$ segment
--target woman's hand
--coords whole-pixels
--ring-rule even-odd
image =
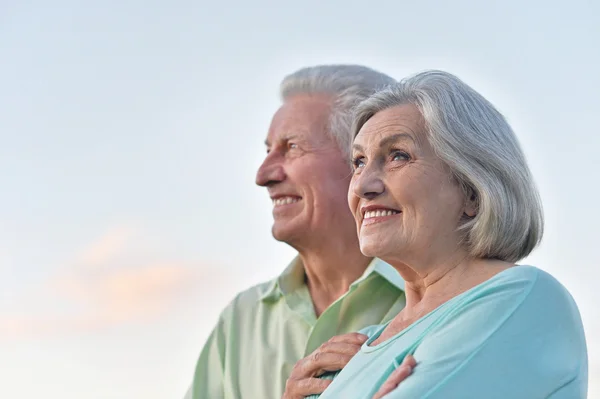
[[[296,363],[286,383],[286,388],[282,399],[302,399],[306,396],[313,394],[320,394],[327,388],[332,381],[323,379],[315,378],[328,371],[336,371],[342,369],[360,349],[362,345],[368,338],[366,335],[355,333],[343,334],[345,335],[336,336],[324,343],[310,355]]]
[[[374,395],[372,399],[379,399],[383,397],[388,393],[392,391],[405,379],[412,374],[412,370],[416,365],[416,361],[412,355],[406,355],[401,365],[395,370],[390,375],[384,384],[380,388],[376,394]]]

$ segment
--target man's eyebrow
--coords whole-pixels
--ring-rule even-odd
[[[292,140],[296,140],[298,139],[298,135],[294,134],[290,134],[288,135],[284,135],[275,141],[286,142]],[[271,145],[269,141],[269,139],[265,139],[264,144],[268,147]]]
[[[364,152],[364,148],[359,144],[354,144],[353,143],[352,148],[355,150],[359,151]]]
[[[406,139],[407,138],[414,142],[416,141],[414,139],[410,134],[406,133],[398,133],[393,135],[392,135],[385,138],[380,141],[379,146],[380,148],[391,144],[402,139]],[[352,148],[356,150],[364,152],[364,147],[359,144],[353,144]]]

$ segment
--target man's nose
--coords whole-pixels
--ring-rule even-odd
[[[286,175],[285,174],[280,156],[276,153],[272,151],[267,156],[259,168],[257,172],[256,179],[256,184],[263,187],[267,187],[285,180]]]

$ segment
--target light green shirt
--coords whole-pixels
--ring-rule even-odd
[[[285,383],[295,363],[313,351],[333,336],[356,331],[370,325],[384,323],[394,317],[405,305],[404,283],[397,271],[381,260],[374,259],[361,277],[351,284],[349,291],[333,303],[317,319],[305,280],[305,274],[301,260],[297,257],[278,278],[243,291],[225,308],[203,349],[196,367],[194,380],[185,398],[202,399],[280,399],[285,389]]]

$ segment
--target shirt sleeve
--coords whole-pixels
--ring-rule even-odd
[[[466,302],[441,326],[426,336],[413,354],[418,364],[412,374],[384,399],[401,399],[412,398],[443,399],[498,398],[529,399],[533,398],[574,399],[585,398],[587,389],[587,357],[582,323],[576,306],[566,289],[550,276],[540,271],[535,280],[507,281],[498,284]]]
[[[559,388],[546,399],[559,399],[582,398],[587,398],[587,379],[583,380],[583,373],[580,373],[577,377],[563,386]]]
[[[218,322],[210,335],[201,352],[196,366],[195,373],[192,385],[185,397],[187,399],[224,398],[225,353],[226,349],[225,330],[223,315],[222,313]]]

